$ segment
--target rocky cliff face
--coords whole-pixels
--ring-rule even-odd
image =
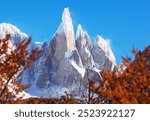
[[[91,39],[90,38],[88,34],[88,33],[83,31],[81,25],[79,25],[77,30],[76,37],[76,46],[81,58],[84,68],[93,68],[95,65],[92,54],[91,53],[92,48],[93,48]]]
[[[70,13],[68,9],[65,9],[62,16],[62,22],[59,26],[50,43],[47,52],[45,53],[46,55],[44,62],[45,61],[42,69],[40,70],[44,70],[44,73],[40,73],[39,77],[37,80],[37,87],[40,88],[46,88],[53,87],[54,85],[60,88],[65,88],[71,92],[75,90],[79,90],[77,88],[78,85],[83,86],[85,73],[85,69],[83,67],[81,59],[77,49],[75,45],[74,34],[73,26],[71,17]],[[75,91],[76,95],[79,95],[80,91]],[[43,81],[43,78],[47,78],[45,79]]]
[[[116,63],[115,58],[113,53],[110,47],[108,42],[98,35],[95,40],[94,45],[91,52],[96,66],[96,68],[100,69],[104,69],[109,71],[113,71],[114,67],[115,69]]]
[[[62,17],[62,21],[49,44],[45,42],[40,43],[38,42],[30,44],[29,51],[38,46],[42,51],[42,57],[38,61],[34,62],[31,68],[27,69],[21,80],[22,81],[30,84],[31,88],[26,91],[33,96],[41,96],[45,97],[50,96],[55,97],[63,95],[65,91],[73,94],[77,96],[82,96],[82,91],[86,92],[86,87],[88,83],[88,79],[96,81],[101,78],[100,74],[99,69],[105,69],[111,71],[116,67],[116,63],[115,58],[112,51],[109,46],[106,40],[99,36],[96,37],[94,44],[92,44],[90,37],[87,32],[82,29],[81,25],[79,25],[76,33],[76,37],[74,37],[74,32],[71,15],[68,8],[65,8]],[[4,37],[7,32],[12,34],[12,41],[18,41],[24,38],[28,38],[28,36],[15,27],[9,24],[0,24],[0,38]],[[20,38],[16,38],[16,36],[19,37]]]

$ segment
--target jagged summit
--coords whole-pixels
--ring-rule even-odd
[[[105,40],[100,36],[98,34],[95,40],[94,45],[97,46],[102,49],[111,60],[115,62],[116,60],[114,55],[110,47],[109,42],[108,40]]]
[[[84,32],[80,24],[79,24],[77,28],[76,39],[77,40],[83,38],[83,36],[81,36],[85,33]]]
[[[78,50],[79,54],[81,57],[82,62],[84,67],[86,68],[90,68],[94,67],[94,61],[90,51],[92,47],[92,43],[90,38],[87,33],[88,32],[83,31],[83,30],[80,24],[79,24],[77,28],[76,37],[76,46]]]
[[[65,24],[72,23],[72,18],[70,13],[69,8],[64,8],[64,10],[62,16],[62,23]]]
[[[65,39],[64,38],[65,36],[66,39],[65,40],[67,45],[67,49],[71,51],[75,49],[75,43],[74,39],[75,41],[74,36],[74,30],[73,26],[72,19],[69,9],[70,8],[65,8],[62,15],[62,21],[57,30],[54,36],[57,34],[61,35],[62,37],[59,38]]]
[[[76,37],[76,46],[80,46],[78,45],[83,46],[83,45],[87,47],[85,48],[88,48],[91,52],[92,46],[92,42],[90,37],[87,32],[88,31],[85,31],[83,30],[81,25],[79,24],[77,28]]]

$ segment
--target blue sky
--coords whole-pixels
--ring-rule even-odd
[[[5,23],[10,23],[17,26],[22,31],[32,36],[34,41],[43,41],[47,40],[49,42],[56,30],[61,21],[61,16],[62,12],[65,7],[69,7],[72,15],[75,31],[78,24],[81,24],[86,31],[87,31],[93,40],[98,34],[105,38],[111,40],[111,46],[118,62],[121,62],[121,56],[131,56],[130,49],[134,47],[143,50],[145,46],[150,45],[150,0],[0,0],[0,23],[7,22]]]

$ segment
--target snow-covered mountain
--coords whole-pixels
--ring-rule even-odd
[[[31,43],[28,49],[30,50],[36,48],[34,47],[39,47],[42,51],[42,56],[40,59],[33,63],[31,68],[28,68],[21,79],[21,81],[27,83],[31,85],[30,89],[26,90],[29,94],[33,96],[37,96],[48,97],[48,96],[55,97],[64,95],[65,90],[66,91],[73,94],[77,96],[82,96],[84,91],[86,94],[86,89],[88,80],[92,80],[96,81],[100,79],[101,77],[99,70],[104,69],[112,71],[116,68],[116,63],[114,55],[110,47],[108,42],[100,36],[98,35],[95,40],[94,45],[92,42],[90,37],[87,32],[82,29],[81,25],[78,26],[75,38],[74,28],[71,15],[69,9],[65,7],[62,17],[62,21],[58,27],[58,28],[49,44],[45,42],[39,42]],[[12,42],[16,42],[29,37],[24,33],[22,32],[14,26],[10,24],[2,23],[4,24],[0,24],[0,38],[4,37],[6,34],[10,33],[12,36]]]
[[[19,42],[20,41],[24,39],[27,39],[28,37],[28,35],[27,34],[22,32],[15,26],[11,24],[7,23],[4,23],[0,24],[0,38],[4,38],[6,35],[7,34],[11,34],[11,38],[12,37],[10,42],[13,43]],[[28,48],[30,50],[31,50],[37,47],[40,49],[43,43],[44,42],[32,42]]]
[[[0,38],[6,37],[4,36],[7,34],[11,34],[12,36],[12,41],[19,41],[23,39],[28,38],[28,35],[22,32],[16,27],[13,25],[7,23],[3,23],[1,24],[0,25]]]

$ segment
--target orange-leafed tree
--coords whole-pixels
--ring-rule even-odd
[[[150,104],[150,45],[148,48],[147,46],[143,52],[134,49],[130,51],[135,55],[135,57],[133,61],[129,58],[126,58],[122,57],[123,59],[123,63],[126,68],[126,69],[121,71],[119,70],[118,70],[115,72],[102,71],[102,73],[103,79],[99,81],[99,84],[96,84],[93,82],[90,83],[90,89],[95,93],[98,95],[97,102],[102,103],[103,103],[109,100],[111,103],[118,104]]]
[[[31,37],[27,39],[22,40],[19,42],[11,44],[10,39],[11,39],[11,35],[9,33],[5,38],[1,39],[0,40],[0,102],[8,102],[12,100],[16,99],[16,95],[17,95],[24,90],[27,86],[26,84],[22,84],[16,81],[17,77],[18,79],[28,67],[31,66],[32,62],[36,60],[40,57],[40,50],[38,49],[37,48],[31,51],[27,51],[29,50],[27,49],[31,41]]]

